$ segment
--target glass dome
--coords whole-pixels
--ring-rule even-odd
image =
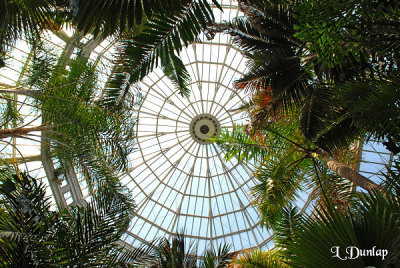
[[[231,45],[228,37],[221,35],[209,42],[193,44],[180,54],[192,77],[190,98],[182,97],[159,69],[142,80],[140,87],[143,98],[137,112],[137,143],[138,149],[131,157],[131,167],[128,174],[124,175],[121,181],[133,191],[138,208],[137,214],[125,239],[130,245],[133,238],[148,241],[160,236],[167,237],[179,231],[183,231],[189,240],[195,239],[198,243],[199,252],[211,243],[216,244],[228,243],[233,245],[233,250],[262,246],[268,239],[270,234],[260,229],[256,210],[251,204],[249,192],[256,182],[253,176],[254,166],[250,163],[239,162],[235,160],[225,162],[223,153],[219,147],[207,139],[218,134],[222,128],[231,128],[236,124],[244,122],[243,115],[236,110],[243,102],[243,92],[238,92],[232,89],[233,81],[240,77],[245,67],[243,57],[238,50]]]
[[[137,97],[141,99],[136,111],[138,121],[136,127],[137,140],[135,152],[129,156],[130,166],[128,172],[120,174],[121,182],[129,188],[137,205],[136,214],[133,218],[128,231],[123,237],[122,243],[133,246],[162,237],[169,238],[178,232],[185,232],[187,240],[197,244],[199,255],[208,247],[224,243],[232,244],[232,252],[255,247],[261,248],[272,247],[272,233],[260,227],[258,213],[252,205],[250,190],[257,182],[253,174],[255,167],[252,163],[239,162],[235,159],[225,162],[223,150],[207,139],[216,135],[224,128],[230,129],[235,124],[246,123],[246,116],[236,110],[246,98],[245,92],[239,92],[233,89],[233,81],[239,78],[245,70],[245,60],[238,49],[234,47],[229,36],[218,33],[211,41],[201,36],[199,41],[189,46],[181,52],[180,56],[191,76],[191,97],[182,97],[161,70],[157,69],[138,84]],[[37,137],[30,140],[15,138],[1,142],[1,157],[17,159],[23,156],[29,163],[20,166],[29,170],[39,177],[48,177],[52,197],[59,206],[64,207],[74,204],[80,204],[89,197],[87,186],[83,178],[71,168],[58,183],[51,176],[60,163],[52,163],[42,149],[38,132]],[[87,38],[67,32],[59,32],[55,35],[51,34],[47,39],[62,51],[73,50],[78,44],[90,54],[90,59],[111,63],[113,55],[112,50],[117,41],[104,40]],[[0,87],[17,87],[24,77],[24,69],[30,58],[30,47],[20,40],[14,49],[6,67],[0,70]],[[392,160],[392,155],[379,145],[370,143],[360,152],[361,164],[358,168],[367,175],[376,177]],[[224,9],[223,13],[214,7],[215,16],[218,21],[230,20],[240,14],[235,1],[221,1]],[[18,97],[20,110],[27,125],[40,125],[40,117],[30,114],[29,107],[25,107],[25,97]],[[299,206],[304,210],[311,207],[307,192],[300,196]],[[105,81],[109,73],[104,73]]]

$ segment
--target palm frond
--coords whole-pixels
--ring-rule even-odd
[[[89,1],[78,1],[76,6],[73,8],[69,8],[73,14],[73,20],[78,29],[86,34],[91,32],[95,35],[101,34],[105,36],[120,34],[125,31],[129,31],[135,30],[135,27],[138,28],[145,22],[155,16],[162,15],[172,17],[177,10],[193,1],[177,0],[168,1],[148,0],[123,0],[113,1],[107,0],[99,2],[100,1],[87,0]],[[217,1],[213,0],[212,2],[219,8],[221,9],[221,7]]]
[[[169,54],[167,59],[162,58],[161,63],[163,70],[166,76],[171,80],[175,87],[175,88],[179,89],[179,93],[183,96],[189,97],[190,91],[187,85],[191,82],[191,78],[184,65],[180,58],[174,54]]]
[[[290,250],[290,245],[293,241],[296,233],[301,231],[302,226],[303,222],[303,215],[300,211],[298,207],[289,205],[282,209],[282,216],[280,220],[274,229],[274,241],[277,247],[281,249],[281,254],[290,260],[293,253]]]
[[[46,195],[44,183],[17,171],[11,172],[3,169],[1,172],[0,199],[0,253],[0,264],[6,263],[8,267],[28,267],[32,265],[37,265],[48,266],[62,264],[60,253],[53,251],[54,244],[49,235],[50,230],[57,221],[50,209],[50,203],[49,199]]]
[[[303,133],[306,138],[314,142],[318,138],[318,134],[322,133],[327,127],[327,113],[333,109],[332,105],[334,93],[333,89],[324,85],[314,86],[312,90],[305,100],[302,109],[301,107],[300,124],[300,129]]]
[[[301,159],[297,159],[289,154],[284,153],[281,157],[276,157],[263,164],[255,175],[260,183],[251,188],[251,194],[253,198],[261,217],[261,226],[274,227],[282,216],[282,208],[283,208],[298,198],[298,194],[302,189],[302,182],[310,175],[309,160]]]
[[[279,250],[275,249],[267,251],[253,250],[247,250],[243,251],[234,259],[233,264],[240,268],[255,268],[259,267],[278,268],[288,268],[292,266],[286,264],[286,260],[281,257]]]
[[[152,241],[154,242],[144,243],[139,246],[132,249],[125,248],[121,249],[116,259],[116,261],[120,266],[125,267],[139,267],[147,265],[150,266],[153,264],[157,263],[158,259],[157,252],[157,246],[156,241]]]
[[[23,117],[18,110],[14,99],[12,94],[0,94],[0,99],[4,100],[0,103],[0,123],[1,121],[0,129],[5,129],[12,128],[14,123],[12,122],[17,122],[15,123],[19,124],[23,122]]]
[[[136,121],[131,108],[135,104],[126,99],[98,99],[98,95],[101,90],[98,85],[97,78],[97,72],[94,66],[89,63],[84,59],[78,58],[69,62],[69,72],[54,65],[55,59],[50,53],[44,52],[34,57],[30,75],[27,85],[32,87],[31,91],[35,93],[34,98],[38,108],[37,112],[42,112],[43,123],[49,126],[50,131],[46,135],[52,139],[51,149],[53,156],[59,159],[62,163],[76,167],[86,178],[90,187],[97,188],[97,185],[101,185],[103,180],[107,181],[112,185],[116,183],[115,173],[127,168],[127,157],[134,148],[134,135]]]
[[[0,176],[0,266],[13,267],[23,267],[44,266],[42,267],[73,265],[88,266],[100,266],[115,267],[123,251],[117,243],[122,235],[126,230],[133,214],[134,203],[122,200],[129,198],[121,187],[112,186],[105,184],[100,187],[86,207],[73,207],[69,210],[65,210],[60,212],[52,211],[49,199],[46,195],[46,189],[44,183],[29,176],[18,172],[3,169]]]
[[[230,253],[231,246],[226,244],[222,244],[224,245],[218,245],[217,250],[213,249],[215,248],[207,249],[203,254],[203,256],[201,260],[201,264],[200,266],[204,268],[222,268],[227,266],[231,261],[235,253],[232,252]]]
[[[128,73],[129,75],[122,86],[126,89],[132,84],[142,79],[152,71],[158,64],[159,59],[161,59],[161,65],[165,68],[167,76],[176,84],[182,95],[187,94],[188,72],[180,60],[175,53],[175,50],[179,54],[183,47],[188,45],[196,40],[202,29],[206,28],[207,25],[212,23],[214,18],[211,7],[207,1],[203,0],[197,1],[185,1],[181,5],[176,7],[170,16],[159,15],[155,15],[145,24],[141,34],[124,40],[122,45],[120,54],[122,59],[119,73]],[[115,84],[122,82],[119,74],[116,74]]]
[[[321,267],[325,265],[332,266],[340,265],[343,267],[362,267],[369,266],[382,267],[394,265],[398,263],[400,255],[399,253],[400,243],[398,223],[399,219],[399,209],[397,196],[376,190],[373,190],[362,194],[355,199],[350,208],[344,211],[331,206],[322,207],[315,211],[315,215],[307,216],[294,233],[291,240],[286,245],[290,253],[290,258],[293,262],[301,266],[312,267],[317,266]],[[350,258],[349,253],[350,249],[347,247],[353,247],[352,251],[361,250],[372,250],[373,248],[381,250],[381,256],[372,256],[372,254],[358,255]],[[385,257],[382,257],[382,249],[386,251]],[[308,252],[313,252],[312,256]]]
[[[388,136],[395,137],[399,131],[400,120],[398,112],[398,101],[400,97],[400,92],[399,88],[400,84],[400,79],[398,75],[393,75],[384,80],[360,82],[350,82],[340,87],[340,92],[341,100],[345,101],[346,104],[352,107],[350,116],[356,123],[371,133],[371,135],[378,139],[381,139]]]
[[[327,92],[329,95],[325,97],[323,92],[319,90],[318,95],[322,94],[322,98],[316,96],[307,102],[303,108],[302,121],[301,128],[306,137],[322,148],[331,151],[346,147],[355,140],[362,137],[366,134],[367,139],[372,138],[389,143],[391,139],[394,151],[399,145],[399,134],[400,119],[398,115],[398,106],[400,79],[396,76],[391,76],[384,80],[372,80],[353,82],[348,82],[342,85],[335,87],[335,91]]]
[[[53,1],[42,0],[38,1],[0,1],[0,52],[3,52],[15,44],[16,40],[24,35],[29,41],[33,42],[40,37],[40,34],[43,29],[58,29],[59,26],[54,19],[55,11],[56,10]]]
[[[399,160],[395,160],[394,162],[393,160],[392,168],[387,167],[387,173],[385,174],[381,174],[385,177],[384,186],[385,192],[391,193],[396,196],[400,196],[400,162]]]
[[[89,203],[84,207],[73,207],[68,211],[64,211],[62,215],[62,219],[64,223],[57,231],[55,235],[58,246],[69,245],[69,247],[64,249],[63,253],[70,264],[81,265],[79,264],[103,265],[110,261],[117,261],[121,250],[117,243],[128,226],[134,210],[134,204],[130,203],[128,206],[126,201],[121,202],[121,198],[126,199],[123,193],[119,192],[112,188],[110,190],[110,185],[103,185],[97,192]]]
[[[267,152],[269,148],[265,147],[256,140],[245,133],[245,127],[240,125],[234,125],[232,132],[226,129],[221,132],[220,136],[212,139],[216,144],[222,148],[225,154],[223,159],[227,160],[231,159],[237,156],[240,161],[244,160],[246,161],[254,159],[262,159]]]
[[[309,197],[316,201],[317,205],[316,207],[318,210],[321,205],[324,209],[328,206],[332,206],[338,210],[345,211],[352,204],[353,200],[353,189],[351,183],[328,170],[327,168],[320,165],[316,162],[315,163],[314,175],[310,177],[309,183],[307,183],[307,186],[312,189],[313,189]]]
[[[193,242],[188,245],[185,245],[185,236],[182,231],[173,236],[171,242],[165,238],[161,238],[156,249],[157,263],[149,266],[164,267],[176,267],[195,268],[197,261],[196,256],[197,250],[197,246],[195,246]]]

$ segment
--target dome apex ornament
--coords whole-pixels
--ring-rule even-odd
[[[220,123],[216,117],[212,115],[207,113],[203,113],[198,115],[194,117],[190,123],[189,128],[190,134],[193,139],[198,143],[205,145],[211,143],[210,138],[213,138],[219,135],[221,131]]]

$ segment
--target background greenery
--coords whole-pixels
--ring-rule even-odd
[[[399,162],[384,176],[384,184],[378,185],[353,170],[354,154],[349,148],[358,140],[376,140],[383,143],[394,155],[400,152],[399,79],[400,18],[398,1],[352,0],[273,1],[251,0],[237,1],[243,15],[229,22],[215,23],[211,3],[222,9],[217,0],[210,1],[106,0],[102,1],[48,0],[0,0],[0,68],[6,65],[5,57],[19,38],[25,37],[35,49],[27,71],[29,78],[21,87],[0,89],[2,99],[0,137],[28,137],[41,130],[43,143],[51,158],[62,163],[64,168],[73,166],[83,173],[93,196],[86,206],[52,211],[42,183],[12,167],[2,165],[0,194],[0,262],[4,267],[71,266],[107,266],[194,267],[225,267],[231,258],[238,267],[395,267],[400,265]],[[249,115],[249,125],[236,127],[232,132],[225,131],[216,141],[226,152],[227,158],[237,157],[242,161],[256,161],[259,167],[255,175],[260,183],[251,191],[263,225],[274,228],[276,249],[267,252],[245,251],[232,256],[227,245],[206,251],[200,261],[194,260],[190,245],[184,245],[182,234],[169,241],[161,239],[134,249],[123,249],[117,243],[134,214],[134,203],[126,189],[119,184],[118,173],[127,170],[127,157],[134,148],[134,117],[131,112],[135,98],[131,87],[160,65],[182,95],[189,95],[190,77],[178,55],[183,47],[193,43],[202,31],[211,39],[218,31],[229,34],[248,60],[248,71],[234,85],[235,89],[247,91],[251,99],[241,108]],[[118,50],[111,76],[105,84],[98,84],[97,65],[90,62],[82,51],[74,59],[65,51],[60,58],[44,47],[40,35],[44,30],[57,31],[66,26],[72,27],[81,35],[89,34],[102,38],[113,36],[119,39]],[[343,262],[332,257],[331,246],[368,248],[374,247],[388,249],[387,259],[365,257]],[[34,111],[42,116],[42,125],[32,128],[25,126],[16,107],[19,95],[27,96]],[[302,188],[311,188],[315,210],[308,216],[292,205]]]

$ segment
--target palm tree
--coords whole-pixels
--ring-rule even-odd
[[[120,200],[125,196],[115,195],[115,191],[108,189],[107,185],[103,186],[85,207],[73,207],[69,210],[55,211],[51,208],[50,198],[46,196],[46,188],[44,184],[26,174],[10,169],[3,168],[0,175],[0,266],[5,267],[36,267],[40,266],[77,267],[97,266],[106,267],[115,267],[126,255],[117,242],[125,231],[133,214],[134,203]],[[133,256],[134,252],[129,253]]]
[[[233,263],[241,267],[370,267],[397,267],[400,262],[399,215],[398,193],[400,193],[400,162],[396,161],[392,170],[388,170],[389,175],[385,175],[384,191],[378,191],[374,190],[351,196],[350,205],[343,210],[338,210],[335,205],[328,201],[323,205],[319,204],[311,214],[307,215],[296,207],[290,205],[282,209],[282,217],[274,228],[274,238],[275,248],[266,252],[256,251],[246,251],[237,257]]]
[[[346,58],[350,58],[360,65],[371,59],[375,58],[373,62],[380,61],[380,66],[375,66],[369,70],[372,76],[379,77],[397,69],[397,63],[399,59],[399,54],[398,50],[399,44],[398,27],[400,20],[398,10],[399,4],[396,2],[385,2],[365,1],[344,2],[336,1],[291,1],[298,13],[297,37],[304,42],[312,41],[308,46],[311,53],[317,54],[319,61],[331,66],[337,64],[343,64]]]
[[[292,117],[265,124],[261,130],[254,131],[242,126],[235,126],[232,131],[225,130],[214,140],[225,152],[225,159],[237,157],[239,161],[254,161],[259,167],[255,174],[260,183],[252,189],[252,193],[261,215],[263,225],[272,226],[280,219],[282,207],[295,200],[302,189],[312,189],[312,197],[324,201],[327,197],[340,208],[348,205],[349,194],[351,190],[350,183],[365,189],[381,189],[378,185],[337,160],[338,156],[344,162],[352,161],[347,152],[344,156],[338,152],[333,156],[304,138],[298,131],[299,123],[295,112]]]
[[[226,244],[222,244],[224,245],[219,245],[216,250],[213,248],[207,249],[204,253],[201,259],[200,266],[200,267],[205,268],[223,268],[227,266],[232,260],[235,254],[234,252],[229,252],[231,248],[232,247]]]
[[[131,265],[142,267],[142,266],[149,267],[160,268],[164,267],[169,268],[169,267],[173,268],[190,267],[219,268],[226,267],[231,261],[235,253],[233,252],[229,252],[231,247],[227,244],[219,245],[216,250],[213,248],[206,249],[202,255],[203,256],[197,256],[197,248],[193,241],[188,247],[185,241],[185,236],[182,230],[173,236],[171,241],[165,238],[161,238],[145,244],[148,254],[134,260]]]
[[[186,249],[185,244],[185,237],[182,233],[178,233],[177,235],[173,237],[171,242],[164,238],[161,239],[158,245],[157,255],[158,257],[157,263],[152,267],[169,268],[176,268],[180,267],[189,268],[196,267],[196,257],[195,257],[197,249],[192,243]]]
[[[189,75],[184,65],[179,57],[179,54],[182,48],[194,42],[202,31],[214,22],[214,17],[212,9],[208,1],[204,0],[188,1],[188,0],[171,1],[162,8],[156,12],[150,10],[146,13],[148,16],[148,21],[142,26],[139,34],[127,35],[122,38],[120,54],[117,60],[118,67],[113,77],[112,85],[117,91],[122,89],[127,90],[134,83],[141,80],[153,70],[157,66],[159,61],[163,70],[166,75],[180,91],[181,95],[189,95],[188,83],[191,81]],[[143,1],[145,9],[159,6],[157,1]],[[213,4],[217,7],[222,10],[217,1],[212,0]],[[152,5],[152,2],[157,2],[157,4]]]
[[[122,39],[120,54],[110,87],[111,91],[115,94],[122,89],[126,94],[131,84],[140,80],[158,66],[159,60],[165,73],[185,96],[189,93],[188,85],[190,78],[184,65],[178,56],[181,49],[194,41],[206,26],[213,23],[214,18],[212,9],[207,0],[176,0],[163,3],[157,0],[151,0],[87,1],[66,0],[68,1],[45,0],[32,2],[23,0],[14,1],[2,0],[0,4],[1,12],[0,54],[15,43],[17,39],[23,36],[36,43],[44,29],[59,30],[63,24],[72,24],[82,35],[92,34],[97,38],[103,39],[110,36]],[[211,0],[217,8],[222,9],[217,0]],[[1,60],[0,67],[4,67],[5,62]]]
[[[255,1],[251,5],[245,1],[240,1],[239,5],[245,16],[236,18],[231,22],[219,26],[219,31],[223,30],[227,33],[233,36],[233,42],[241,48],[245,56],[249,59],[247,63],[249,68],[248,72],[240,79],[236,81],[235,87],[239,90],[245,89],[253,93],[263,91],[271,97],[267,105],[272,109],[276,110],[282,107],[287,107],[302,100],[305,95],[309,94],[311,77],[310,68],[310,60],[304,61],[305,45],[294,36],[295,32],[293,28],[297,21],[294,15],[294,10],[288,6],[268,3],[260,3],[263,1]]]
[[[323,209],[316,210],[312,215],[302,215],[294,208],[284,210],[286,220],[279,223],[276,232],[276,243],[282,250],[284,256],[296,267],[364,267],[368,266],[381,267],[396,267],[400,262],[399,213],[398,194],[399,186],[399,162],[386,178],[387,183],[385,192],[373,190],[354,197],[352,206],[343,211],[336,210],[333,205],[329,205]]]
[[[355,139],[363,137],[367,131],[370,135],[366,137],[384,138],[394,141],[389,144],[395,148],[398,137],[391,132],[384,129],[371,127],[368,123],[373,115],[373,111],[360,120],[360,113],[344,92],[343,88],[358,87],[357,96],[367,93],[369,89],[366,84],[378,88],[383,84],[390,84],[396,80],[398,53],[392,51],[398,42],[394,39],[377,44],[374,48],[371,42],[361,38],[367,32],[357,32],[361,37],[357,42],[358,36],[348,41],[350,34],[340,34],[345,27],[349,32],[362,26],[357,24],[352,29],[351,25],[344,26],[338,22],[351,23],[359,18],[355,13],[360,12],[364,21],[371,17],[365,13],[366,8],[352,12],[340,10],[354,8],[353,3],[335,6],[327,1],[319,2],[314,5],[310,2],[297,1],[290,4],[273,4],[255,0],[240,1],[241,8],[245,16],[236,19],[229,23],[213,26],[212,31],[224,31],[233,36],[234,40],[248,59],[249,70],[234,86],[239,90],[247,90],[254,95],[254,101],[248,108],[254,128],[262,127],[263,123],[277,113],[286,112],[295,106],[301,109],[300,129],[305,137],[328,152],[348,146]],[[384,14],[393,12],[389,6],[372,7],[382,11],[380,19],[374,19],[372,24],[379,25],[378,21],[391,28]],[[398,121],[398,114],[379,118],[383,125],[390,121]],[[326,20],[322,15],[327,13],[340,18],[330,20],[336,23],[319,23]],[[385,103],[396,108],[397,92]],[[347,53],[345,56],[338,52],[326,51],[330,48],[337,49]],[[351,18],[341,18],[339,14],[347,14]],[[394,21],[398,21],[398,15],[393,14]],[[324,5],[333,7],[328,12]],[[354,45],[346,48],[347,41]],[[333,60],[326,55],[336,55]],[[374,94],[381,94],[378,89]],[[376,48],[382,48],[382,52]]]
[[[120,183],[114,174],[127,168],[127,157],[134,148],[134,132],[135,120],[131,107],[137,103],[132,102],[133,96],[129,95],[123,100],[113,101],[114,105],[110,105],[110,101],[106,98],[99,98],[99,93],[102,89],[98,86],[96,66],[79,57],[69,61],[69,71],[65,70],[63,66],[57,65],[58,58],[45,51],[38,50],[29,71],[29,78],[23,86],[15,89],[6,88],[1,90],[1,97],[7,101],[5,111],[13,110],[21,99],[12,96],[26,96],[23,105],[30,105],[41,118],[41,125],[31,127],[11,116],[6,117],[7,121],[3,121],[0,137],[6,143],[8,138],[16,137],[35,140],[45,145],[43,155],[49,154],[51,158],[56,159],[62,163],[64,167],[76,167],[86,179],[92,192],[105,183],[116,186]],[[43,135],[38,141],[38,132]]]
[[[268,251],[252,250],[245,250],[240,253],[240,255],[236,256],[232,263],[237,267],[244,268],[256,268],[260,267],[277,268],[287,268],[292,267],[286,263],[288,261],[279,256],[282,254],[276,249]]]
[[[55,4],[55,1],[40,0],[36,1],[17,0],[17,1],[2,0],[0,3],[0,67],[3,67],[5,64],[3,60],[4,52],[14,45],[17,39],[23,36],[32,42],[36,42],[41,33],[45,29],[51,29],[55,30],[59,29],[60,24],[57,20]]]

